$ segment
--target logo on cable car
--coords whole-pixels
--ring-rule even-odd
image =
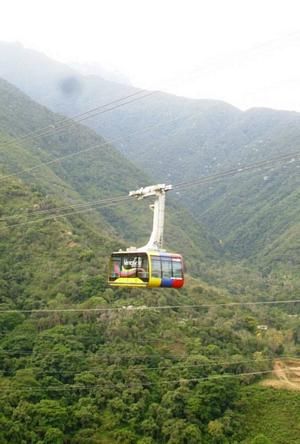
[[[137,257],[127,258],[125,257],[123,262],[125,267],[138,268],[140,268],[142,265],[142,259],[141,257]]]

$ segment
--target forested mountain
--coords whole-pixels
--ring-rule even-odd
[[[75,123],[60,129],[62,117],[34,102],[6,81],[0,80],[0,91],[0,439],[0,443],[65,444],[118,444],[218,444],[297,443],[299,435],[299,394],[260,386],[261,379],[270,376],[275,361],[299,363],[300,341],[298,293],[299,207],[297,191],[297,162],[254,174],[247,173],[226,182],[215,183],[195,194],[169,194],[167,201],[166,246],[184,253],[190,274],[183,290],[144,290],[108,289],[106,282],[107,257],[112,250],[134,243],[144,243],[152,225],[146,202],[127,202],[106,207],[99,200],[126,195],[128,191],[153,182],[186,179],[213,170],[215,160],[202,170],[196,163],[222,145],[223,153],[219,169],[231,166],[235,158],[230,146],[236,146],[238,161],[252,161],[282,151],[284,136],[290,128],[288,149],[295,148],[298,115],[258,110],[246,114],[219,102],[197,102],[158,94],[144,100],[156,104],[150,122],[142,123],[141,101],[134,104],[135,132],[145,126],[163,123],[163,113],[171,120],[187,112],[182,103],[193,104],[194,117],[189,120],[190,133],[195,128],[195,144],[204,133],[208,151],[197,151],[197,162],[192,150],[188,163],[195,168],[189,173],[179,165],[178,147],[170,156],[163,160],[164,151],[157,152],[155,169],[148,168],[149,177],[93,130]],[[39,76],[34,51],[29,63],[22,48],[17,49],[22,53],[23,85],[34,90],[39,78],[45,88],[40,96],[45,98],[48,87],[52,99],[56,95],[46,84],[61,67],[50,66]],[[69,99],[63,103],[69,113],[78,97],[76,111],[82,110],[77,80],[62,87]],[[247,148],[239,149],[241,118],[250,132]],[[164,122],[160,127],[160,137],[167,141],[173,132]],[[222,132],[231,134],[231,143],[218,141]],[[119,126],[113,136],[123,134],[122,119],[118,117]],[[107,113],[98,117],[106,117],[106,130],[113,131]],[[179,205],[186,201],[196,218]],[[174,140],[180,118],[173,122]],[[200,220],[211,227],[216,236],[201,225]],[[160,114],[161,100],[169,110]],[[278,131],[277,139],[271,137],[275,125]],[[128,150],[131,136],[121,149]],[[244,261],[232,262],[232,257],[242,257]],[[154,143],[152,126],[149,147]],[[138,161],[137,150],[131,160]],[[83,156],[73,154],[84,149]],[[181,127],[182,141],[185,133]]]
[[[86,76],[80,75],[77,71],[66,65],[52,60],[41,53],[33,50],[25,49],[21,44],[13,43],[0,42],[0,78],[5,79],[19,88],[35,100],[46,105],[51,109],[61,112],[70,112],[75,114],[81,109],[82,105],[81,100],[87,100],[87,108],[91,108],[94,101],[95,90],[99,92],[97,99],[97,105],[103,104],[135,92],[138,90],[130,86],[107,81],[96,76]],[[79,100],[78,107],[75,100]]]
[[[129,190],[148,184],[150,180],[140,170],[127,160],[110,144],[91,130],[81,125],[70,125],[62,130],[53,131],[53,126],[58,125],[62,118],[35,103],[18,90],[2,80],[0,84],[0,129],[11,137],[22,137],[25,133],[36,131],[42,128],[48,128],[42,135],[33,139],[20,139],[20,143],[15,146],[5,134],[1,137],[4,145],[1,154],[1,160],[7,167],[8,172],[13,173],[29,168],[29,172],[21,174],[22,179],[29,184],[33,182],[42,188],[45,194],[65,197],[70,204],[77,203],[81,200],[94,202],[106,198],[128,194]],[[186,253],[192,270],[199,270],[199,263],[204,271],[206,260],[215,256],[215,242],[187,212],[172,202],[172,196],[168,201],[169,208],[165,240],[170,249],[177,249]],[[152,214],[146,210],[148,203],[131,201],[115,206],[97,209],[95,204],[95,210],[100,212],[102,217],[111,228],[130,245],[143,245],[149,236],[152,225]],[[48,163],[45,167],[34,169],[41,162]],[[184,230],[185,222],[190,226],[189,232]],[[61,161],[56,163],[55,158],[66,157]],[[83,151],[82,155],[73,155],[77,151]],[[73,192],[77,193],[74,198]]]
[[[116,147],[133,162],[146,171],[153,180],[176,183],[230,169],[298,150],[300,142],[300,115],[294,112],[253,109],[243,112],[225,103],[215,101],[187,99],[160,92],[84,121],[100,134],[114,141]],[[274,164],[273,169],[260,170],[221,181],[202,188],[193,187],[181,192],[180,200],[222,245],[222,249],[231,259],[247,261],[266,274],[274,267],[286,274],[291,269],[295,275],[299,267],[299,248],[298,244],[300,209],[298,202],[299,194],[299,161],[289,164]],[[15,45],[2,44],[0,48],[0,74],[9,79],[40,102],[68,115],[79,113],[137,91],[133,88],[104,80],[98,77],[85,77],[37,53]],[[23,75],[18,75],[13,68],[18,60],[28,61]],[[59,85],[63,85],[64,79],[71,85],[67,95]],[[41,75],[36,82],[31,80],[39,71]]]
[[[299,353],[299,328],[296,305],[280,310],[275,306],[221,306],[229,302],[253,300],[253,295],[241,290],[235,295],[195,280],[182,290],[131,291],[107,289],[103,276],[103,260],[116,241],[96,212],[48,219],[37,225],[8,218],[26,208],[28,212],[60,208],[66,200],[53,195],[50,200],[34,183],[30,185],[13,177],[7,179],[1,188],[0,271],[1,288],[0,319],[0,439],[3,444],[18,442],[61,444],[69,442],[80,444],[126,443],[153,444],[158,442],[171,444],[256,443],[257,427],[265,432],[263,439],[279,444],[284,440],[296,444],[298,439],[299,399],[296,393],[287,394],[253,385],[264,375],[271,371],[273,358]],[[266,430],[256,417],[253,427],[253,407],[264,410],[260,399],[261,395],[273,404],[274,423],[280,430],[280,435],[274,433],[270,417],[270,425]],[[282,410],[282,398],[286,403],[284,414],[294,426],[277,425],[276,414]],[[261,286],[259,298],[275,297]],[[269,329],[262,333],[259,328],[263,322]],[[179,304],[192,306],[178,310]],[[150,310],[142,310],[146,306],[155,307]],[[276,297],[283,297],[281,289]],[[159,310],[169,305],[169,309]]]
[[[56,193],[55,186],[62,188],[62,182],[52,172],[43,170],[43,181],[28,183],[19,178],[9,177],[2,184],[0,196],[1,219],[0,238],[0,424],[0,439],[3,444],[16,442],[47,443],[157,443],[251,443],[258,433],[246,422],[263,388],[247,387],[259,380],[260,372],[271,372],[273,358],[296,354],[299,347],[299,329],[296,305],[287,305],[283,311],[271,306],[230,306],[225,303],[253,300],[254,293],[236,289],[236,295],[193,279],[183,290],[128,291],[108,289],[105,282],[104,262],[117,240],[97,212],[67,214],[62,218],[57,210],[79,195],[69,189],[64,193]],[[282,298],[282,286],[274,294],[261,282],[259,299]],[[281,437],[297,444],[297,432],[281,426]],[[289,419],[298,425],[298,409],[287,407]],[[15,142],[9,146],[21,158],[22,148]],[[295,393],[287,398],[297,406],[299,401]],[[264,322],[269,329],[261,334],[258,326]],[[280,407],[281,393],[277,392],[272,395]],[[273,442],[278,443],[271,427],[265,437],[275,438]],[[42,223],[34,224],[33,212],[36,218],[44,219]],[[26,219],[17,217],[26,212]],[[188,306],[179,311],[178,305]],[[48,194],[43,193],[47,183]],[[159,310],[169,305],[169,309]]]

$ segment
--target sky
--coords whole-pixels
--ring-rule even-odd
[[[148,89],[157,89],[193,98],[223,100],[243,109],[259,106],[300,111],[300,0],[294,0],[71,0],[1,0],[0,41],[20,42],[26,47],[38,50],[57,60],[67,63],[98,64],[107,69],[121,72],[136,86]]]

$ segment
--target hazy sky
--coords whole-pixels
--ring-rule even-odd
[[[56,59],[66,62],[94,62],[120,71],[129,77],[133,85],[154,89],[160,89],[189,97],[222,99],[243,109],[255,106],[300,110],[300,0],[96,0],[1,0],[0,41],[20,41],[27,47],[37,49]]]

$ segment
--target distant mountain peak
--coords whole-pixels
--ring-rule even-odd
[[[75,62],[71,62],[67,65],[74,69],[79,73],[85,76],[98,76],[106,80],[126,85],[132,86],[130,79],[123,73],[114,67],[105,66],[99,63],[95,62],[89,62],[83,63]]]

